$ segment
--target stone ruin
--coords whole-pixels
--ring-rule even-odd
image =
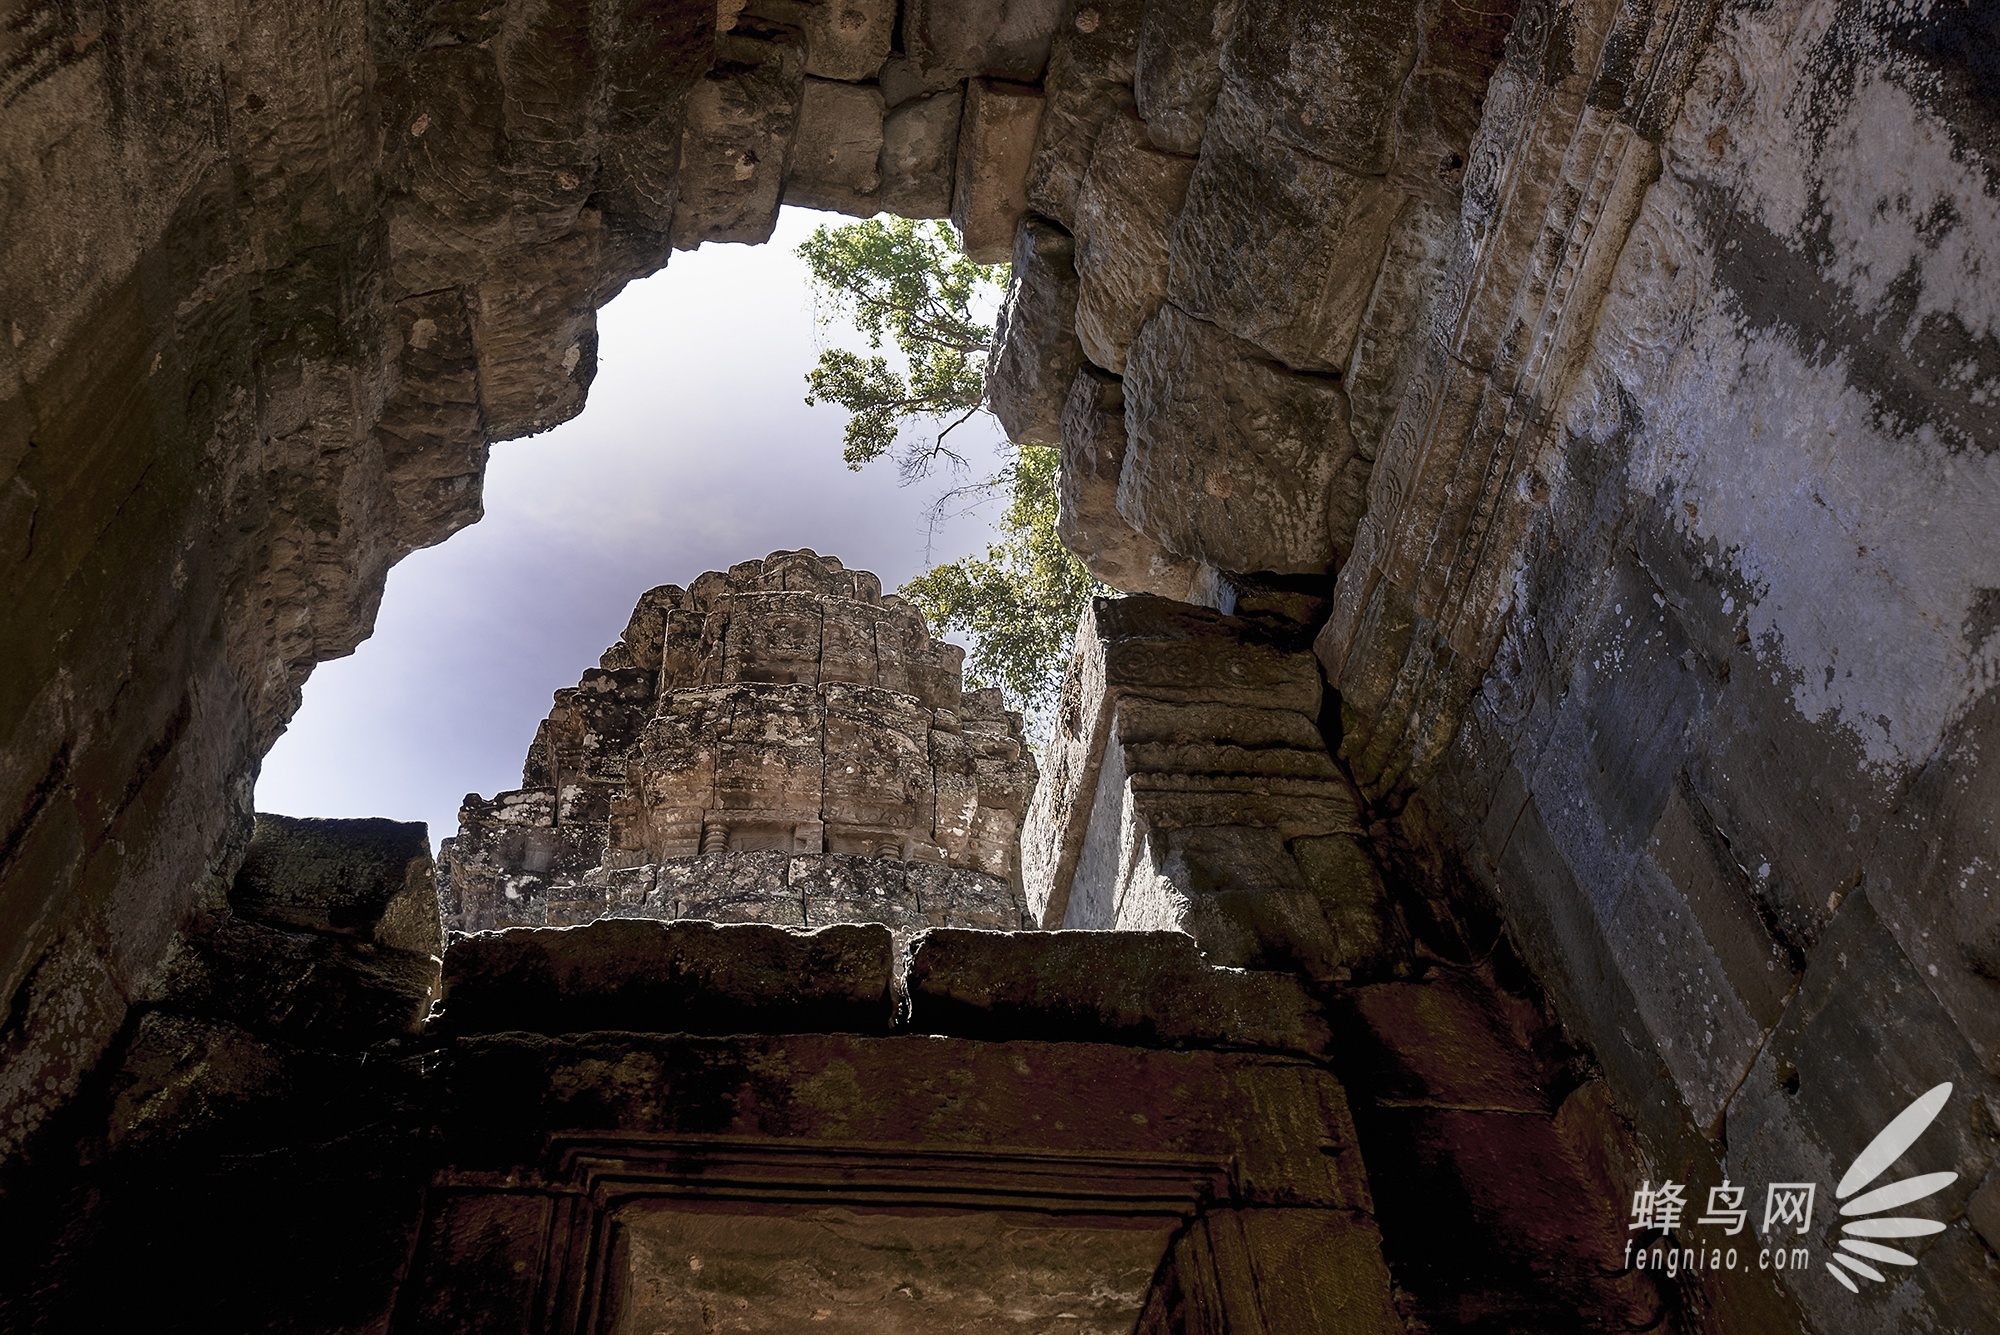
[[[244,1264],[305,1285],[280,1297],[249,1284],[194,1304],[223,1329],[306,1309],[335,1328],[431,1332],[684,1329],[890,1331],[1281,1332],[1395,1327],[1391,1285],[1344,1090],[1323,1064],[1334,1039],[1304,980],[1379,965],[1381,896],[1363,894],[1332,929],[1342,876],[1326,873],[1300,898],[1238,876],[1230,887],[1281,908],[1237,915],[1267,928],[1319,918],[1326,957],[1302,963],[1213,931],[1219,914],[1175,912],[1221,888],[1159,873],[1147,931],[1041,932],[1025,908],[1020,830],[1036,770],[997,691],[962,689],[961,655],[868,573],[797,550],[645,593],[624,634],[538,728],[520,791],[468,800],[434,873],[421,826],[262,816],[227,896],[183,942],[115,1073],[103,1204],[51,1201],[81,1239],[30,1251],[54,1295],[34,1315],[87,1328],[120,1319],[128,1294],[82,1283],[103,1257],[137,1248],[196,1192],[237,1218],[212,1237]],[[1304,647],[1251,649],[1216,616],[1142,597],[1097,605],[1076,690],[1135,747],[1145,698],[1187,724],[1209,707],[1313,712],[1317,687]],[[1307,728],[1290,764],[1186,766],[1181,804],[1144,808],[1152,831],[1194,824],[1211,872],[1219,840],[1286,839],[1291,797],[1326,805],[1331,760]],[[266,1218],[271,1192],[311,1191],[313,1223]],[[1322,788],[1270,799],[1271,774],[1307,768]],[[1327,869],[1326,832],[1305,815],[1304,865]],[[146,1290],[187,1306],[179,1281],[142,1263]],[[1119,879],[1073,899],[1129,899]],[[1352,805],[1341,788],[1334,822],[1352,835]]]
[[[836,558],[786,551],[643,594],[622,637],[574,689],[561,691],[533,743],[520,790],[466,800],[458,835],[443,844],[440,869],[446,926],[455,931],[584,923],[603,916],[690,918],[808,928],[843,922],[883,922],[903,933],[931,925],[1015,930],[1025,925],[1017,848],[1020,820],[1036,778],[1017,715],[1005,709],[998,689],[963,690],[961,648],[932,639],[921,617],[866,572],[846,570]]]
[[[793,1326],[854,1315],[785,1258],[915,1256],[894,1218],[939,1219],[921,1322],[974,1330],[993,1294],[1109,1295],[1086,1319],[1124,1331],[2000,1328],[2000,931],[1996,345],[1995,31],[1980,0],[1494,0],[503,0],[485,7],[372,0],[0,0],[0,1208],[27,1245],[0,1254],[0,1323],[12,1328],[424,1330],[717,1326],[758,1292]],[[613,919],[439,938],[421,831],[252,815],[251,781],[313,667],[366,637],[391,563],[477,519],[487,447],[574,416],[595,374],[597,307],[681,247],[766,238],[783,203],[953,219],[973,257],[1014,264],[987,399],[1014,439],[1061,447],[1062,540],[1125,599],[1096,606],[1022,832],[1017,933],[933,927],[932,876],[999,877],[956,856],[938,795],[966,776],[951,736],[1006,750],[998,716],[928,697],[872,735],[907,750],[873,815],[747,793],[647,804],[645,738],[663,698],[615,657],[558,709],[514,806],[478,805],[445,874],[461,925],[687,909],[679,871],[717,858],[699,912],[762,904],[830,928]],[[1872,1129],[1945,1082],[1951,1099],[1902,1168],[1953,1177],[1905,1265],[1853,1270],[1822,1207],[1802,1267],[1640,1271],[1625,1230],[1639,1185],[1837,1181]],[[637,735],[642,785],[584,747],[621,709]]]
[[[1302,627],[1280,616],[1235,617],[1146,595],[1096,600],[1086,614],[1044,783],[996,691],[961,688],[961,655],[868,573],[798,550],[644,594],[623,636],[538,727],[520,791],[468,800],[434,870],[420,825],[261,816],[233,885],[184,938],[110,1079],[106,1171],[89,1199],[44,1198],[66,1227],[9,1263],[41,1285],[33,1316],[86,1328],[122,1321],[135,1290],[86,1282],[112,1255],[178,1252],[145,1243],[199,1200],[205,1243],[229,1250],[220,1294],[203,1271],[140,1263],[141,1293],[230,1329],[309,1309],[332,1328],[408,1332],[670,1330],[720,1314],[728,1330],[1005,1331],[1029,1324],[1145,1335],[1398,1330],[1402,1312],[1478,1300],[1538,1324],[1572,1303],[1640,1325],[1665,1311],[1652,1282],[1588,1269],[1616,1235],[1577,1206],[1611,1190],[1595,1137],[1616,1132],[1585,1087],[1552,1108],[1546,1026],[1490,975],[1428,981],[1420,935],[1388,893],[1355,797],[1318,731],[1321,685]],[[1407,1252],[1437,1235],[1411,1218],[1441,1191],[1490,1199],[1527,1158],[1573,1202],[1488,1256],[1425,1277]],[[308,1192],[316,1209],[274,1222],[273,1202]],[[1415,1153],[1360,1155],[1364,1123],[1382,1147],[1410,1139]]]

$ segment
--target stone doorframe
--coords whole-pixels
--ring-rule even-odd
[[[986,1151],[888,1148],[860,1143],[788,1143],[742,1137],[553,1137],[543,1185],[527,1185],[496,1174],[443,1174],[435,1184],[418,1251],[426,1279],[444,1278],[432,1266],[456,1217],[483,1212],[475,1199],[508,1196],[539,1224],[532,1250],[541,1258],[522,1329],[550,1335],[596,1335],[614,1329],[622,1211],[641,1201],[740,1202],[779,1213],[825,1206],[921,1208],[972,1213],[1013,1212],[1089,1218],[1154,1218],[1208,1231],[1209,1245],[1194,1248],[1177,1239],[1154,1282],[1214,1296],[1199,1306],[1221,1317],[1220,1324],[1189,1325],[1187,1331],[1257,1334],[1271,1329],[1252,1303],[1231,1305],[1230,1296],[1255,1293],[1255,1280],[1228,1271],[1248,1268],[1240,1230],[1209,1227],[1211,1213],[1234,1203],[1233,1167],[1227,1160],[1156,1154],[1061,1154],[1026,1148]],[[397,1330],[430,1328],[414,1313],[396,1323]],[[1164,1308],[1169,1296],[1157,1292],[1148,1306]],[[1210,1273],[1187,1274],[1193,1264]]]
[[[1143,1335],[1259,1335],[1399,1331],[1366,1184],[1339,1086],[1312,1064],[1282,1054],[1155,1050],[1091,1043],[969,1041],[940,1035],[740,1035],[712,1038],[605,1032],[554,1037],[513,1033],[461,1040],[438,1054],[445,1104],[423,1222],[389,1328],[393,1335],[606,1335],[616,1327],[621,1227],[645,1208],[685,1201],[691,1214],[727,1211],[799,1218],[815,1211],[1032,1216],[1052,1226],[1130,1230],[1157,1223],[1162,1250],[1135,1329]]]
[[[388,1329],[394,1335],[609,1335],[628,1277],[667,1286],[667,1271],[632,1259],[723,1214],[772,1218],[728,1245],[763,1247],[772,1235],[835,1215],[956,1219],[895,1244],[918,1261],[949,1257],[947,1236],[1007,1222],[1081,1231],[1071,1269],[1112,1283],[1141,1335],[1401,1332],[1346,1094],[1325,1064],[1329,1033],[1294,977],[1209,967],[1185,935],[931,931],[901,957],[884,926],[842,925],[803,935],[766,926],[609,919],[569,930],[525,929],[461,938],[446,952],[444,995],[418,1081],[428,1188]],[[985,1271],[961,1273],[966,1293],[1004,1295],[1004,1283]],[[790,1320],[778,1306],[751,1315]]]

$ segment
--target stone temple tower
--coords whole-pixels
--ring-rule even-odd
[[[486,799],[468,794],[457,838],[444,842],[441,887],[447,926],[455,930],[572,925],[607,916],[701,919],[813,927],[842,922],[882,922],[902,934],[938,925],[1016,930],[1024,925],[1018,851],[1019,822],[1037,776],[1016,716],[1004,710],[998,690],[963,690],[961,648],[933,639],[918,613],[881,589],[878,577],[807,550],[779,553],[642,595],[621,638],[575,688],[560,691],[528,754],[521,789]]]

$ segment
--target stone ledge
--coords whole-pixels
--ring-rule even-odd
[[[707,1034],[817,1032],[884,1033],[891,1022],[892,935],[884,926],[842,924],[803,934],[765,925],[630,919],[605,919],[573,929],[517,928],[459,938],[446,950],[443,1006],[432,1027],[443,1036],[520,1030],[553,1034],[599,1030]]]
[[[354,819],[301,818],[258,812],[253,838],[227,898],[239,916],[285,929],[338,934],[418,954],[436,954],[442,947],[433,864],[426,825],[376,818]]]
[[[805,933],[769,925],[608,918],[573,928],[517,928],[456,938],[445,954],[443,1004],[430,1025],[434,1038],[517,1031],[553,1034],[599,1031],[697,1034],[884,1033],[899,1031],[990,1041],[1091,1042],[1138,1048],[1250,1050],[1323,1057],[1331,1045],[1329,1026],[1299,980],[1288,974],[1212,967],[1192,938],[1173,932],[1007,932],[946,928],[920,934],[903,961],[886,926],[843,924]],[[907,993],[908,1017],[896,1020],[892,998]]]
[[[1331,1042],[1327,1025],[1299,982],[1289,975],[1214,968],[1204,963],[1193,938],[1170,932],[1059,932],[999,933],[942,928],[917,939],[908,967],[909,1027],[919,1031],[986,1040],[1036,1039],[1171,1048],[1240,1048],[1322,1055]]]

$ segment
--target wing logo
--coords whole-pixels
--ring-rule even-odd
[[[1914,1267],[1919,1258],[1881,1241],[1929,1236],[1945,1229],[1943,1222],[1912,1215],[1884,1214],[1930,1197],[1957,1180],[1957,1172],[1928,1173],[1872,1186],[1934,1122],[1952,1093],[1953,1085],[1946,1081],[1923,1094],[1887,1124],[1856,1157],[1834,1190],[1843,1222],[1836,1252],[1825,1268],[1855,1295],[1861,1292],[1855,1277],[1882,1284],[1888,1278],[1875,1264]]]

